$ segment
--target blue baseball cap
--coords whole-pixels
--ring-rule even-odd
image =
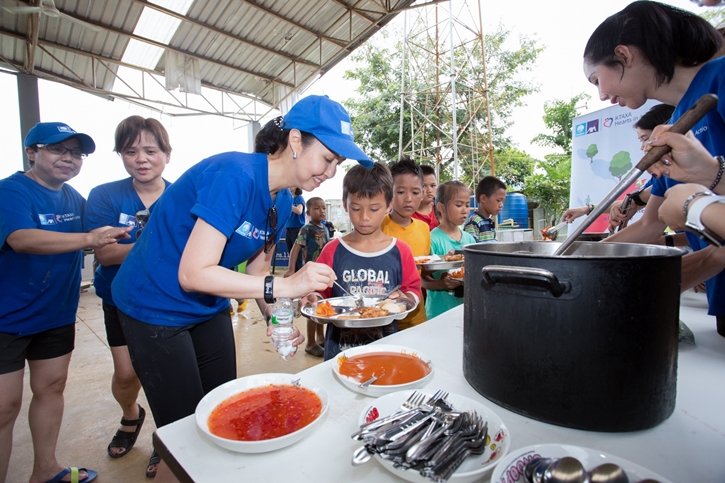
[[[66,124],[58,122],[39,122],[27,133],[24,143],[25,147],[29,147],[38,144],[56,144],[64,141],[67,139],[75,137],[81,142],[81,151],[85,154],[90,154],[94,152],[96,147],[94,142],[90,136],[82,133],[78,133]]]
[[[342,105],[326,96],[319,96],[313,95],[304,98],[297,102],[283,118],[283,129],[297,129],[312,134],[329,149],[336,154],[348,159],[356,160],[366,168],[371,168],[374,164],[354,142],[353,130],[349,115]]]

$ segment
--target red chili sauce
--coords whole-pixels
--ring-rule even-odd
[[[222,438],[243,441],[256,441],[272,439],[290,434],[313,422],[321,414],[322,402],[317,394],[308,389],[290,385],[270,385],[245,391],[224,401],[214,408],[208,420],[208,426],[211,433]]]
[[[351,378],[359,382],[363,382],[372,378],[373,374],[379,378],[372,385],[395,385],[409,383],[421,379],[430,373],[430,368],[426,362],[415,356],[406,354],[390,352],[381,352],[356,355],[342,360],[339,367],[340,374]]]

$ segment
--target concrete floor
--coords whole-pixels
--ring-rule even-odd
[[[110,386],[113,369],[111,354],[106,340],[101,301],[91,288],[81,295],[77,317],[75,349],[72,356],[65,396],[65,411],[59,438],[57,457],[60,464],[89,468],[99,472],[97,482],[151,482],[145,476],[145,469],[152,451],[151,435],[155,428],[149,408],[142,391],[138,401],[147,411],[146,421],[135,446],[129,454],[119,459],[112,459],[107,455],[106,448],[117,428],[122,413],[111,393]],[[322,358],[313,357],[300,349],[294,357],[286,361],[277,354],[266,336],[265,325],[256,304],[251,300],[247,307],[247,318],[240,317],[234,331],[237,350],[237,370],[239,378],[251,374],[276,372],[295,373],[322,362]],[[21,483],[29,480],[33,462],[33,452],[27,417],[31,394],[29,386],[29,374],[26,367],[25,385],[22,408],[14,429],[14,441],[6,483]],[[300,318],[294,322],[305,335],[306,319]]]

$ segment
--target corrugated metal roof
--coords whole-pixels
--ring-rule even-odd
[[[62,15],[55,18],[44,13],[18,14],[0,8],[0,66],[51,80],[62,82],[88,91],[141,103],[154,102],[170,114],[186,111],[209,112],[257,121],[269,108],[276,108],[301,87],[327,71],[415,0],[195,0],[184,16],[144,0],[55,0],[54,5]],[[165,55],[151,69],[125,64],[121,61],[131,39],[178,52],[198,61],[202,86],[214,90],[202,92],[203,102],[189,102],[190,95],[177,92],[158,92],[163,82]],[[144,8],[151,8],[182,21],[167,45],[133,34]],[[0,0],[5,8],[43,4],[53,6],[53,0]],[[68,16],[88,24],[73,22]],[[206,110],[198,104],[208,104]]]

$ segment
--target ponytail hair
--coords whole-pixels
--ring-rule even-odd
[[[470,196],[470,189],[463,183],[457,180],[452,180],[443,183],[438,186],[436,194],[434,207],[435,209],[436,215],[439,220],[443,219],[443,215],[438,208],[438,204],[441,203],[445,206],[452,200],[454,199],[459,192],[464,191]]]
[[[265,124],[255,137],[254,144],[254,153],[273,154],[282,151],[287,148],[290,130],[282,128],[283,122],[283,116],[278,116]],[[313,143],[316,138],[312,134],[301,131],[302,137],[302,143],[305,148]]]
[[[602,64],[611,68],[624,67],[621,60],[613,52],[618,45],[634,46],[643,54],[646,60],[656,70],[655,80],[657,86],[669,83],[673,78],[676,66],[692,67],[705,63],[713,58],[722,46],[722,38],[715,28],[702,18],[687,11],[652,1],[635,1],[619,12],[611,16],[601,23],[589,38],[584,53],[584,60],[593,65]]]

